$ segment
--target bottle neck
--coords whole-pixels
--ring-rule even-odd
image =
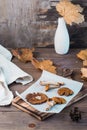
[[[58,25],[61,26],[62,25],[63,26],[64,25],[65,27],[65,21],[63,17],[59,18],[58,19]]]

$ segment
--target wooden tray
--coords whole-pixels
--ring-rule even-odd
[[[19,109],[25,112],[26,112],[31,115],[35,117],[40,120],[43,120],[52,115],[54,114],[52,113],[44,113],[37,110],[32,107],[26,103],[21,99],[17,96],[17,97],[13,99],[12,104]],[[80,92],[79,93],[76,97],[74,97],[68,105],[67,107],[78,101],[87,96],[87,89],[85,89]]]

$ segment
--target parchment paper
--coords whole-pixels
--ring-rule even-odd
[[[81,89],[83,84],[84,83],[79,82],[69,79],[53,74],[44,70],[41,76],[38,80],[37,82],[36,82],[26,90],[22,93],[21,94],[17,93],[17,95],[21,97],[24,101],[39,111],[43,112],[54,113],[58,113],[62,111],[67,105],[71,100],[72,98],[76,96]],[[33,105],[26,101],[26,95],[29,93],[33,93],[36,92],[34,93],[40,92],[45,94],[50,98],[55,96],[60,97],[61,97],[65,98],[67,102],[65,103],[67,104],[57,105],[56,105],[53,107],[48,111],[46,111],[47,106],[48,107],[47,103],[44,103],[40,105]],[[64,82],[65,85],[61,87],[67,87],[71,89],[72,91],[73,89],[74,94],[70,96],[59,96],[57,92],[58,91],[58,87],[57,89],[52,89],[46,92],[45,92],[44,88],[45,87],[40,85],[40,81],[49,81],[60,82]]]

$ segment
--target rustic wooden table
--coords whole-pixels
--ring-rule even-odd
[[[45,120],[44,121],[40,121],[34,117],[18,109],[12,105],[11,105],[7,107],[0,107],[0,130],[38,130],[68,130],[66,129],[73,130],[86,130],[87,128],[87,97],[85,97],[85,98],[70,106],[64,109],[61,113],[51,116]],[[83,82],[81,78],[80,71],[81,66],[82,68],[82,61],[77,58],[76,55],[80,50],[81,49],[71,49],[68,54],[64,55],[59,55],[55,53],[54,49],[50,48],[37,48],[35,51],[35,57],[39,60],[44,59],[48,59],[52,60],[57,67],[58,74],[62,75],[60,70],[66,68],[73,69],[74,71],[74,73],[72,77],[75,80]],[[32,84],[40,77],[41,73],[41,71],[35,69],[31,63],[23,63],[19,62],[15,57],[12,61],[22,69],[33,76],[34,77],[34,81],[28,85],[24,86],[14,83],[9,86],[9,87],[13,92],[15,97],[15,91],[17,91],[20,93],[22,92]],[[82,118],[78,123],[74,122],[70,119],[69,113],[72,108],[74,108],[75,107],[79,107],[79,108],[82,113]],[[87,88],[87,83],[85,80],[83,88]],[[14,73],[15,75],[15,72]]]

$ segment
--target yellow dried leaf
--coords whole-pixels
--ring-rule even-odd
[[[87,60],[87,49],[83,50],[82,50],[77,54],[78,55],[76,56],[82,60]]]
[[[36,68],[41,70],[45,70],[53,73],[56,73],[56,68],[57,67],[53,66],[53,62],[51,60],[47,60],[39,61],[34,58],[32,59],[32,63],[35,67]]]
[[[40,62],[34,58],[33,57],[32,61],[31,61],[35,68],[38,69],[40,65]]]
[[[87,64],[87,60],[84,60],[83,62],[83,66],[85,66],[86,68]]]
[[[87,68],[81,68],[81,72],[82,74],[81,78],[86,79],[87,79]]]
[[[33,59],[33,55],[34,47],[33,49],[23,48],[19,48],[15,49],[12,49],[11,51],[13,55],[14,56],[20,60],[20,61],[25,62],[31,61]]]
[[[79,13],[82,13],[83,9],[80,5],[75,5],[71,2],[68,0],[63,0],[61,1],[56,5],[56,9],[59,13],[62,17],[63,16],[67,24],[72,25],[72,23],[74,23],[78,24],[83,22],[84,20],[84,16],[81,14]]]

